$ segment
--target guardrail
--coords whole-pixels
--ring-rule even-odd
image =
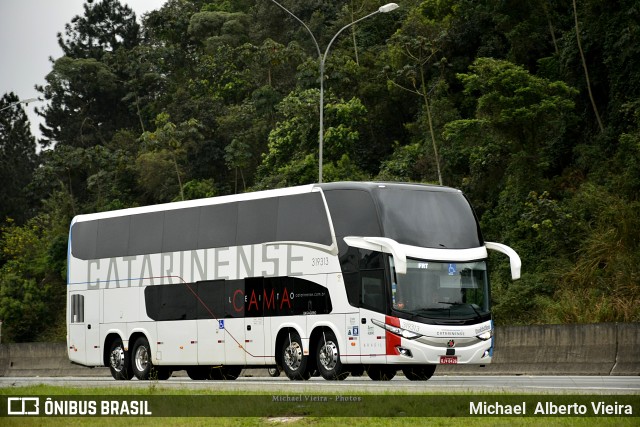
[[[545,325],[497,327],[495,333],[495,349],[492,363],[483,367],[478,365],[439,366],[435,374],[448,374],[543,375],[640,375],[640,323],[602,323],[598,324]]]
[[[493,363],[486,365],[440,365],[434,375],[630,375],[635,376],[640,375],[640,323],[604,323],[577,325],[546,325],[497,327],[495,333],[495,349]],[[65,343],[18,343],[0,345],[0,376],[110,376],[108,368],[88,368],[72,364],[68,361]],[[267,374],[265,370],[245,370],[245,375],[261,376]]]

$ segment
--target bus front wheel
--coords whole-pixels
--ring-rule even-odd
[[[365,371],[365,367],[362,365],[353,365],[349,367],[350,375],[354,377],[360,377],[364,375]]]
[[[281,352],[282,368],[290,380],[306,380],[310,378],[310,374],[307,369],[307,361],[308,357],[304,355],[301,339],[297,332],[293,331],[290,331],[284,341]]]
[[[366,370],[368,375],[371,380],[378,381],[387,381],[393,379],[395,376],[397,371],[395,367],[383,365],[370,365]]]
[[[412,381],[425,381],[430,379],[435,372],[436,366],[434,365],[421,365],[419,366],[412,366],[403,368],[402,370],[406,378]]]

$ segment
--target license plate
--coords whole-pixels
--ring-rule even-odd
[[[440,364],[457,364],[458,362],[458,357],[456,356],[440,356]]]

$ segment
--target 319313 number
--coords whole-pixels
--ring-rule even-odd
[[[324,266],[328,266],[329,264],[329,258],[327,257],[316,257],[312,258],[312,267]]]

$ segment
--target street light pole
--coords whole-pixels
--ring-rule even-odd
[[[27,104],[31,102],[39,101],[39,99],[37,98],[30,98],[28,99],[11,103],[1,109],[0,110],[1,111],[3,111],[17,105],[22,104]]]
[[[311,31],[305,23],[291,12],[275,0],[270,0],[273,2],[299,22],[300,22],[311,36],[316,48],[319,59],[320,89],[319,114],[319,163],[318,182],[323,183],[323,157],[324,111],[324,80],[325,62],[332,44],[339,34],[343,32],[344,30],[361,21],[379,13],[386,13],[394,10],[400,7],[395,3],[389,3],[382,6],[375,11],[363,17],[358,19],[343,27],[333,36],[326,48],[324,55],[321,54],[321,50],[315,37]]]

